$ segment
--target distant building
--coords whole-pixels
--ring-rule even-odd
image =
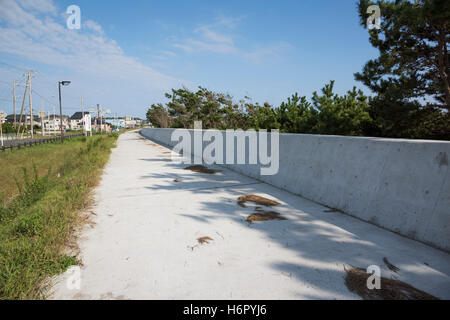
[[[126,128],[126,126],[125,119],[121,118],[106,118],[106,122],[112,126],[112,127],[119,128]]]
[[[7,114],[7,113],[2,110],[0,112],[0,119],[1,123],[5,123],[6,122]]]
[[[104,118],[98,119],[99,118],[95,118],[91,120],[92,131],[93,130],[99,132],[111,132],[111,126],[110,124],[106,122]]]
[[[22,119],[20,119],[20,114],[16,114],[15,116],[16,120],[15,118],[16,123],[18,126],[25,125],[29,126],[31,122],[31,116],[22,114]],[[42,125],[41,117],[40,119],[37,115],[33,115],[33,126],[41,127]],[[9,123],[14,123],[14,114],[11,114],[6,116],[5,121]]]
[[[126,117],[116,118],[106,118],[106,123],[110,124],[112,127],[119,128],[136,128],[142,125],[143,124],[143,120],[130,116],[124,116]]]
[[[128,128],[136,128],[142,125],[142,120],[138,118],[134,118],[131,116],[125,116],[125,127]]]
[[[60,115],[54,115],[49,115],[45,118],[43,120],[45,132],[57,132],[61,130],[61,126]],[[69,117],[65,115],[63,115],[63,130],[68,130],[70,127],[69,121]]]
[[[83,116],[83,112],[76,112],[70,117],[69,122],[70,120],[69,125],[71,130],[83,130],[83,128],[87,131],[91,131],[91,123],[92,119],[91,118],[91,114],[88,112],[84,112],[84,119]]]

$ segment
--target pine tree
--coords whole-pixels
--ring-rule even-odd
[[[421,0],[413,2],[405,0],[371,2],[367,0],[360,0],[358,7],[361,23],[365,28],[369,14],[366,9],[373,4],[377,4],[381,11],[381,29],[370,29],[370,43],[379,50],[379,57],[368,62],[364,67],[362,72],[355,74],[355,78],[365,84],[377,95],[371,102],[371,116],[377,121],[377,128],[373,128],[376,134],[395,136],[422,137],[448,135],[448,111],[450,104],[450,73],[449,64],[450,56],[448,50],[450,42],[449,26],[450,20],[450,0]],[[433,127],[429,121],[439,123],[440,127]]]

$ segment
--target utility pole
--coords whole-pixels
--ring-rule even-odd
[[[4,146],[3,137],[3,132],[2,127],[3,123],[3,120],[0,116],[0,136],[1,144],[2,148]]]
[[[55,107],[53,104],[53,135],[57,134],[56,133],[56,114]]]
[[[16,129],[16,104],[15,87],[15,81],[13,81],[13,105],[14,121],[14,129]]]
[[[29,72],[29,100],[30,112],[31,134],[31,138],[33,138],[34,131],[33,128],[34,119],[33,115],[32,102],[32,97],[31,80],[31,72]]]
[[[28,76],[24,92],[23,101],[22,103],[20,116],[19,120],[19,124],[22,125],[22,137],[23,137],[23,133],[25,129],[25,126],[23,125],[22,124],[22,117],[24,109],[26,96],[27,90],[28,89],[29,77],[30,77],[28,73]],[[16,139],[18,136],[18,132],[20,129],[20,126],[18,131],[17,129],[16,132]],[[26,123],[26,115],[25,118],[24,123]]]
[[[44,120],[46,113],[45,111],[40,111],[39,110],[38,115],[41,120],[41,131],[43,137],[45,134],[44,124]],[[44,109],[43,105],[42,108],[43,109]]]
[[[88,135],[87,134],[86,129],[85,117],[84,110],[84,101],[82,96],[81,98],[81,102],[82,112],[82,116],[83,132],[84,136]]]
[[[98,121],[100,117],[100,106],[101,105],[97,104],[97,112],[96,127],[96,131],[98,131]],[[101,127],[100,125],[100,129],[101,131]]]

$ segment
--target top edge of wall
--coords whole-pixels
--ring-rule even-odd
[[[437,143],[446,144],[450,145],[450,140],[437,140],[415,139],[393,138],[374,137],[354,136],[333,135],[313,134],[287,133],[280,133],[280,136],[297,136],[312,137],[335,138],[353,140],[367,140],[379,142],[395,142],[414,143]],[[143,129],[171,130],[188,130],[195,131],[195,129],[171,128],[155,128],[145,127]],[[201,131],[225,131],[227,130],[209,129],[204,129]],[[270,131],[267,132],[270,133]]]

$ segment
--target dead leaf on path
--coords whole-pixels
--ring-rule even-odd
[[[381,278],[381,288],[370,290],[367,285],[367,280],[372,274],[367,273],[363,268],[352,268],[348,271],[344,266],[344,268],[347,273],[345,280],[345,284],[350,291],[357,294],[365,300],[440,300],[433,296],[415,288],[403,282],[393,279]]]
[[[177,183],[181,183],[182,181],[183,180],[175,179],[174,182]]]
[[[326,208],[329,208],[325,210],[322,212],[329,213],[345,213],[341,210],[336,208],[328,207]]]
[[[215,170],[214,170],[201,165],[194,165],[196,166],[192,166],[185,168],[185,170],[189,170],[197,173],[214,174],[219,171]]]
[[[390,270],[396,273],[399,271],[400,271],[400,269],[394,265],[390,263],[386,257],[385,258],[384,256],[383,261]]]
[[[201,244],[201,245],[206,243],[207,244],[211,241],[213,241],[213,239],[207,236],[203,237],[201,237],[197,239],[198,243]]]
[[[247,217],[246,221],[250,223],[258,222],[262,221],[281,220],[287,220],[287,219],[281,216],[278,212],[270,211],[258,211],[257,213],[251,214],[251,215]]]
[[[245,196],[240,196],[238,199],[238,204],[242,207],[246,207],[246,202],[251,202],[255,203],[259,205],[269,206],[273,206],[280,205],[280,203],[276,201],[265,198],[260,196],[254,195],[243,195]]]

